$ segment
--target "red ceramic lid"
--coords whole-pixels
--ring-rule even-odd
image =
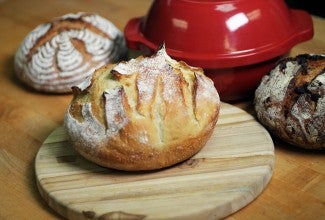
[[[125,28],[125,36],[129,47],[133,49],[139,49],[145,47],[155,51],[163,41],[166,46],[168,54],[177,59],[181,59],[188,62],[191,65],[200,66],[204,68],[223,68],[253,64],[273,58],[284,54],[290,50],[294,45],[312,38],[313,34],[313,27],[311,16],[307,13],[303,11],[289,9],[283,0],[186,0],[155,0],[148,13],[145,17],[131,19]]]

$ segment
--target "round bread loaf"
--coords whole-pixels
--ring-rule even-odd
[[[204,75],[202,69],[191,67],[182,62],[176,62],[167,55],[164,48],[151,57],[139,57],[128,62],[122,62],[116,65],[107,65],[95,71],[91,79],[74,88],[74,97],[67,111],[65,119],[65,125],[70,142],[75,149],[87,159],[105,167],[123,170],[149,170],[167,167],[187,159],[196,153],[203,147],[213,131],[218,118],[220,103],[219,96],[211,80]]]
[[[116,28],[110,21],[96,14],[90,13],[80,13],[74,14],[69,14],[54,19],[48,23],[41,24],[28,34],[21,44],[16,53],[15,58],[15,71],[18,78],[31,87],[39,91],[55,93],[71,93],[71,87],[77,85],[86,79],[97,68],[105,64],[112,63],[119,61],[125,57],[127,50],[123,33]]]
[[[303,54],[292,58],[286,58],[280,61],[272,71],[268,75],[264,76],[260,84],[255,93],[255,109],[259,120],[274,134],[288,143],[304,148],[313,149],[325,149],[325,56],[321,55],[313,55]]]

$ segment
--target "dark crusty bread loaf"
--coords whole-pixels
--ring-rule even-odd
[[[74,98],[71,103],[66,114],[65,125],[72,146],[84,157],[102,166],[123,170],[149,170],[167,167],[187,159],[196,153],[203,147],[213,131],[218,118],[220,103],[219,96],[211,80],[204,75],[202,69],[191,67],[182,62],[176,62],[167,55],[163,47],[158,53],[150,57],[141,57],[114,65],[107,65],[97,70],[90,81],[85,81],[83,85],[74,88]]]
[[[97,68],[105,64],[112,63],[119,61],[126,56],[127,49],[125,43],[123,33],[116,28],[110,21],[94,13],[80,13],[74,14],[68,14],[54,19],[50,22],[42,24],[29,33],[21,44],[16,53],[15,60],[15,71],[19,79],[36,90],[41,91],[55,93],[71,93],[71,87],[77,85],[90,75]]]
[[[263,78],[255,93],[255,108],[258,118],[271,132],[287,142],[303,148],[316,149],[325,148],[325,56],[321,55],[313,55],[303,54],[296,57],[286,58],[280,61],[272,71]]]

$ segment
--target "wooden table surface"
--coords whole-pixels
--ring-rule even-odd
[[[19,82],[14,75],[13,62],[14,55],[23,38],[36,26],[53,18],[68,13],[82,11],[95,12],[112,21],[121,31],[130,18],[145,15],[152,1],[148,0],[98,0],[94,1],[80,0],[57,0],[53,1],[31,0],[0,0],[0,137],[0,219],[60,219],[61,217],[57,214],[44,202],[37,189],[35,179],[34,162],[36,154],[42,143],[52,131],[63,123],[63,117],[72,95],[48,95],[32,91]],[[325,219],[325,156],[324,152],[301,150],[289,146],[274,138],[276,159],[273,177],[264,192],[250,204],[226,219]],[[289,55],[295,55],[301,53],[325,53],[325,19],[313,17],[315,32],[313,39],[295,46]],[[252,100],[231,103],[255,115],[252,109]]]

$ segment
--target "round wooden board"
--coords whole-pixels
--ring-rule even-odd
[[[63,127],[59,127],[47,138],[37,154],[35,164],[37,184],[41,195],[52,208],[68,219],[91,219],[95,218],[104,219],[217,219],[227,216],[248,204],[261,193],[271,179],[274,162],[274,145],[268,132],[249,114],[238,108],[228,104],[222,103],[221,110],[216,128],[212,136],[204,148],[193,157],[172,167],[160,170],[147,172],[125,172],[104,168],[87,161],[74,151],[69,145]]]

